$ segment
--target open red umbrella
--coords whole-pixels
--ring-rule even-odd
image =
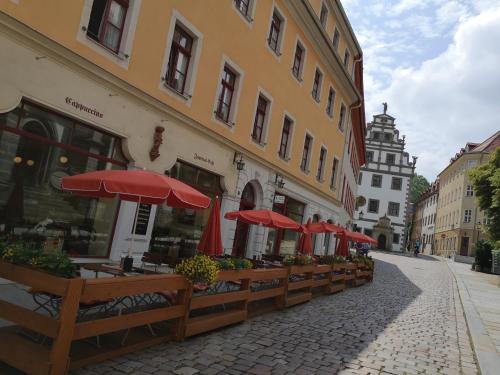
[[[307,230],[312,233],[336,233],[340,232],[344,230],[343,228],[336,225],[325,222],[309,223],[306,226]]]
[[[86,197],[101,198],[112,198],[117,197],[122,200],[138,202],[136,210],[134,223],[136,223],[140,204],[166,204],[171,207],[180,208],[200,209],[207,208],[210,203],[210,198],[178,180],[154,172],[142,170],[101,170],[62,178],[61,189]],[[129,257],[132,252],[129,247]],[[134,230],[132,236],[136,235]],[[132,238],[131,245],[134,243]]]
[[[337,236],[340,240],[337,246],[337,248],[335,254],[336,255],[347,257],[349,255],[348,240],[345,230],[337,233]]]
[[[210,199],[195,189],[180,181],[155,172],[140,170],[100,170],[102,171],[89,172],[73,176],[63,177],[61,185],[63,190],[70,191],[82,196],[111,198],[118,197],[123,200],[143,203],[148,204],[161,204],[165,203],[169,206],[179,208],[207,208],[210,203]]]
[[[299,231],[303,231],[302,226],[293,220],[285,216],[270,210],[244,210],[240,211],[235,211],[226,213],[224,217],[230,220],[239,220],[249,224],[261,225],[272,228],[289,229]]]
[[[209,256],[217,256],[221,255],[223,251],[223,247],[221,238],[220,215],[220,203],[218,198],[216,198],[207,223],[204,229],[202,236],[198,245],[197,250]]]
[[[309,217],[307,224],[305,225],[305,229],[301,235],[298,245],[298,251],[304,254],[308,255],[312,254],[312,237],[311,232],[309,228],[312,224],[311,225],[311,220]]]

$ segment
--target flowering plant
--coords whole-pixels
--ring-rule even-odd
[[[285,256],[282,262],[284,266],[299,265],[308,265],[313,264],[313,257],[308,255],[298,255],[296,256],[288,255],[286,256]]]
[[[44,253],[40,248],[33,244],[18,242],[13,243],[5,242],[0,242],[0,254],[2,259],[17,265],[27,265],[44,270],[59,276],[68,277],[75,277],[76,267],[66,253],[57,252],[53,253]]]
[[[322,256],[319,261],[321,265],[322,264],[327,264],[331,265],[334,264],[345,263],[346,261],[344,257],[337,255],[325,255],[327,256]]]
[[[195,284],[199,283],[209,285],[213,285],[217,280],[219,269],[218,262],[209,257],[204,255],[198,255],[186,259],[176,266],[175,272],[186,277],[188,279]]]

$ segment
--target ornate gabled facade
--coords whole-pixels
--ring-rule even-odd
[[[373,116],[373,121],[367,126],[366,145],[366,164],[361,170],[358,182],[358,196],[363,198],[358,199],[358,206],[355,216],[355,222],[358,229],[369,235],[376,235],[374,226],[382,216],[390,219],[390,225],[393,229],[390,237],[385,233],[377,233],[379,237],[374,237],[379,243],[379,248],[395,251],[403,251],[406,231],[406,215],[408,200],[410,178],[414,173],[416,157],[411,161],[409,155],[405,150],[405,137],[400,136],[395,124],[395,118],[387,114],[387,104],[384,102],[384,113]]]

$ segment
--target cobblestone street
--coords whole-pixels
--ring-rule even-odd
[[[476,374],[476,366],[457,290],[452,276],[445,263],[429,258],[425,259],[375,253],[376,275],[373,283],[335,295],[316,298],[307,304],[257,317],[237,326],[189,339],[182,343],[172,343],[122,357],[80,370],[77,374],[221,374],[407,374]]]

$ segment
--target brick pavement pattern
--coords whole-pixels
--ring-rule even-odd
[[[170,343],[127,355],[79,370],[74,374],[83,375],[112,374],[162,375],[171,374],[183,375],[202,374],[391,374],[459,374],[472,375],[478,372],[455,282],[445,263],[431,258],[413,258],[391,254],[373,253],[377,265],[373,284],[347,290],[339,294],[317,298],[306,304],[256,317],[238,325],[189,339],[181,343]]]

